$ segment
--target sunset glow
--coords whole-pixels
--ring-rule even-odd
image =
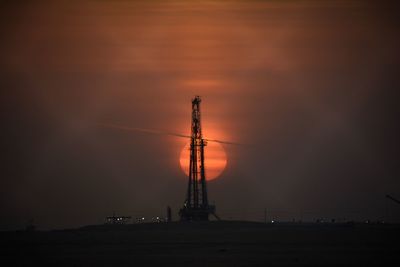
[[[192,136],[193,124],[192,99],[198,95],[201,99],[201,138],[209,141],[205,149],[205,178],[211,182],[207,184],[209,205],[216,205],[216,213],[222,220],[271,221],[314,220],[320,218],[345,218],[352,221],[400,219],[395,202],[383,215],[391,200],[385,198],[386,193],[400,200],[399,130],[398,126],[400,78],[400,1],[342,0],[305,0],[301,1],[267,0],[171,0],[43,1],[3,1],[0,8],[1,52],[0,68],[3,166],[0,188],[1,229],[22,230],[33,218],[39,230],[77,228],[89,222],[96,222],[108,213],[150,218],[164,215],[166,206],[171,206],[174,221],[188,196],[189,148],[187,144]],[[196,258],[204,266],[215,265]],[[251,265],[234,261],[234,265]],[[203,254],[203,247],[195,250]]]

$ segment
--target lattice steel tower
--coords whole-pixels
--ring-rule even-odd
[[[218,218],[215,214],[215,206],[209,204],[207,194],[207,186],[205,174],[204,157],[204,148],[207,144],[207,140],[203,139],[201,125],[201,119],[200,106],[201,100],[199,96],[196,96],[192,101],[192,121],[191,126],[190,149],[190,161],[187,193],[183,208],[179,212],[182,221],[206,221],[209,219],[209,215],[212,214]]]

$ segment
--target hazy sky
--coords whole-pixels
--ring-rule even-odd
[[[99,127],[97,123],[110,123],[189,134],[191,100],[196,94],[202,97],[204,134],[211,138],[254,144],[248,147],[225,146],[228,157],[227,169],[220,178],[209,183],[209,199],[216,204],[218,214],[224,218],[261,220],[267,207],[269,217],[282,219],[328,217],[355,219],[394,219],[400,207],[384,199],[387,192],[400,199],[400,185],[398,101],[400,56],[399,6],[387,1],[120,1],[2,1],[0,5],[0,31],[1,145],[3,152],[1,167],[0,196],[1,229],[22,228],[32,217],[41,228],[71,227],[100,222],[114,211],[120,214],[145,217],[164,215],[167,204],[172,206],[175,219],[185,197],[186,179],[179,165],[179,155],[186,141],[181,138],[127,132]]]

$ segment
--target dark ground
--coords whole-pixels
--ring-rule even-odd
[[[244,222],[228,222],[227,221],[204,223],[171,223],[105,226],[106,225],[90,226],[72,230],[24,232],[0,232],[1,258],[2,266],[31,266],[35,265],[70,266],[221,266],[288,266],[292,265],[319,266],[371,266],[400,266],[400,225],[386,224],[286,224],[282,223],[267,224]]]

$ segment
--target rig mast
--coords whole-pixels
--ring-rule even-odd
[[[209,221],[209,215],[212,214],[218,219],[215,213],[215,206],[208,203],[206,178],[205,178],[204,155],[204,148],[207,144],[207,141],[203,139],[201,125],[201,121],[200,106],[201,100],[199,96],[196,96],[192,101],[192,121],[191,126],[190,149],[190,161],[187,193],[183,208],[179,211],[181,221]]]

